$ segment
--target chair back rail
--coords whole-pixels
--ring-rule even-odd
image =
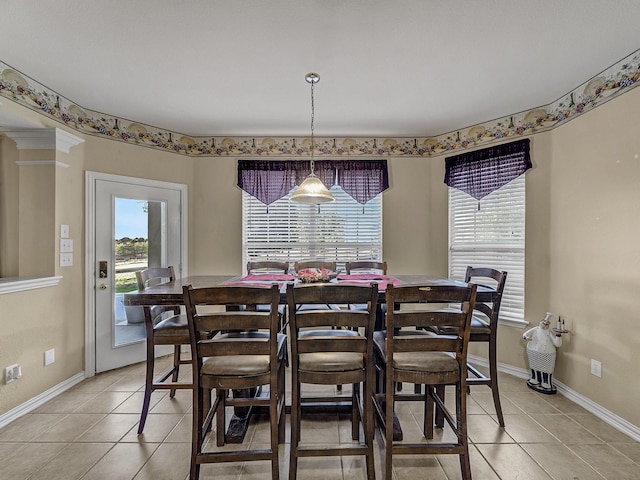
[[[308,260],[298,261],[294,263],[294,270],[296,273],[303,269],[316,268],[323,268],[327,270],[336,271],[336,265],[337,265],[335,261]]]
[[[359,271],[362,272],[366,272],[377,271],[385,276],[387,273],[387,262],[385,261],[382,262],[378,261],[353,261],[351,262],[346,262],[345,266],[346,274],[355,273]]]
[[[249,261],[247,264],[247,273],[258,271],[287,273],[289,270],[289,262],[285,261],[279,261],[269,260],[267,261]]]

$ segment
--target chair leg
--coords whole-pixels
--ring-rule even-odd
[[[425,391],[424,416],[423,433],[426,439],[433,439],[434,431],[434,407],[435,403],[433,399],[432,394],[434,387],[430,385],[425,385],[424,387]]]
[[[278,451],[280,432],[280,424],[278,416],[279,403],[278,388],[279,379],[277,378],[271,381],[270,386],[269,413],[270,419],[270,439],[271,455],[272,477],[273,480],[279,480],[279,460]]]
[[[456,429],[458,432],[458,441],[461,445],[464,452],[459,455],[462,478],[464,480],[472,480],[469,453],[468,440],[466,402],[466,390],[461,388],[460,384],[456,384]]]
[[[192,430],[192,446],[190,472],[190,480],[199,480],[200,465],[197,461],[197,457],[202,452],[203,438],[203,404],[202,389],[198,387],[194,387],[193,395]]]
[[[384,467],[385,471],[385,479],[392,479],[393,443],[393,419],[395,395],[395,384],[391,379],[389,374],[387,373],[386,389],[385,408],[385,463]]]
[[[360,384],[353,384],[352,387],[352,417],[351,421],[352,425],[352,440],[357,441],[359,438],[359,431],[360,413],[358,405],[360,395],[358,393],[360,388]],[[363,422],[364,425],[364,419]]]
[[[153,391],[154,371],[155,355],[154,344],[152,340],[147,339],[147,348],[146,346],[147,353],[146,366],[145,389],[142,410],[137,433],[142,434],[145,425],[149,410],[151,395]]]
[[[497,417],[501,428],[504,428],[505,426],[501,405],[498,386],[497,356],[496,352],[497,348],[495,335],[493,335],[489,343],[489,364],[491,384],[490,385]]]
[[[440,428],[444,428],[444,414],[440,407],[436,406],[435,411],[435,419],[434,423],[436,427]],[[437,395],[444,403],[445,399],[445,385],[436,385],[435,390]]]
[[[217,410],[215,413],[216,419],[216,432],[217,446],[219,447],[225,445],[225,438],[226,434],[225,430],[226,426],[226,421],[225,417],[226,413],[226,399],[228,394],[227,390],[216,391],[217,399],[218,403]]]
[[[363,426],[365,442],[367,446],[366,464],[367,472],[367,480],[375,480],[375,467],[373,446],[374,438],[374,421],[373,392],[373,374],[365,382],[363,386],[363,395],[362,402],[364,419],[363,417]]]
[[[296,480],[297,476],[298,453],[297,450],[300,439],[301,414],[300,397],[300,387],[295,370],[292,373],[291,412],[291,416],[290,420],[291,424],[290,463],[289,461],[289,480]]]
[[[179,372],[179,368],[181,361],[181,345],[174,345],[173,363],[173,367],[172,382],[175,383],[178,381]],[[175,388],[170,390],[170,399],[175,397],[176,390]]]

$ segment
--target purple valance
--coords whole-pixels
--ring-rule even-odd
[[[301,183],[310,173],[310,161],[282,161],[238,160],[238,185],[241,189],[268,205],[286,196],[293,188]],[[314,162],[314,172],[327,187],[330,188],[337,183],[342,189],[359,203],[364,204],[389,187],[387,164],[386,160],[323,160]]]
[[[445,177],[444,182],[449,186],[463,191],[478,200],[500,188],[519,176],[532,167],[529,149],[529,138],[513,142],[445,158]]]

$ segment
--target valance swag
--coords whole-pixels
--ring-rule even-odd
[[[529,149],[529,138],[513,142],[445,158],[445,176],[444,183],[451,187],[461,190],[479,200],[513,180],[532,167]]]
[[[310,161],[280,161],[238,160],[238,185],[241,189],[268,205],[286,196],[295,186],[299,185],[310,173]],[[314,162],[314,172],[329,189],[336,184],[359,203],[363,205],[389,187],[387,164],[387,160],[340,160],[336,161],[322,160]]]

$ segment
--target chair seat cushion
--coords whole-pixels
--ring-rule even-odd
[[[173,315],[157,323],[154,327],[154,336],[175,336],[184,335],[189,336],[187,320],[186,315]]]
[[[227,356],[207,357],[203,360],[201,371],[202,375],[227,376],[233,376],[244,375],[248,376],[264,374],[270,372],[269,355],[231,355]],[[214,341],[224,342],[243,341],[250,339],[257,341],[263,341],[270,335],[266,332],[231,332],[216,336]],[[281,360],[286,357],[286,335],[282,334],[278,334],[277,338],[278,346],[278,358]]]
[[[312,353],[299,354],[299,367],[300,371],[315,372],[344,372],[364,369],[364,359],[362,353],[350,352],[316,352]]]

